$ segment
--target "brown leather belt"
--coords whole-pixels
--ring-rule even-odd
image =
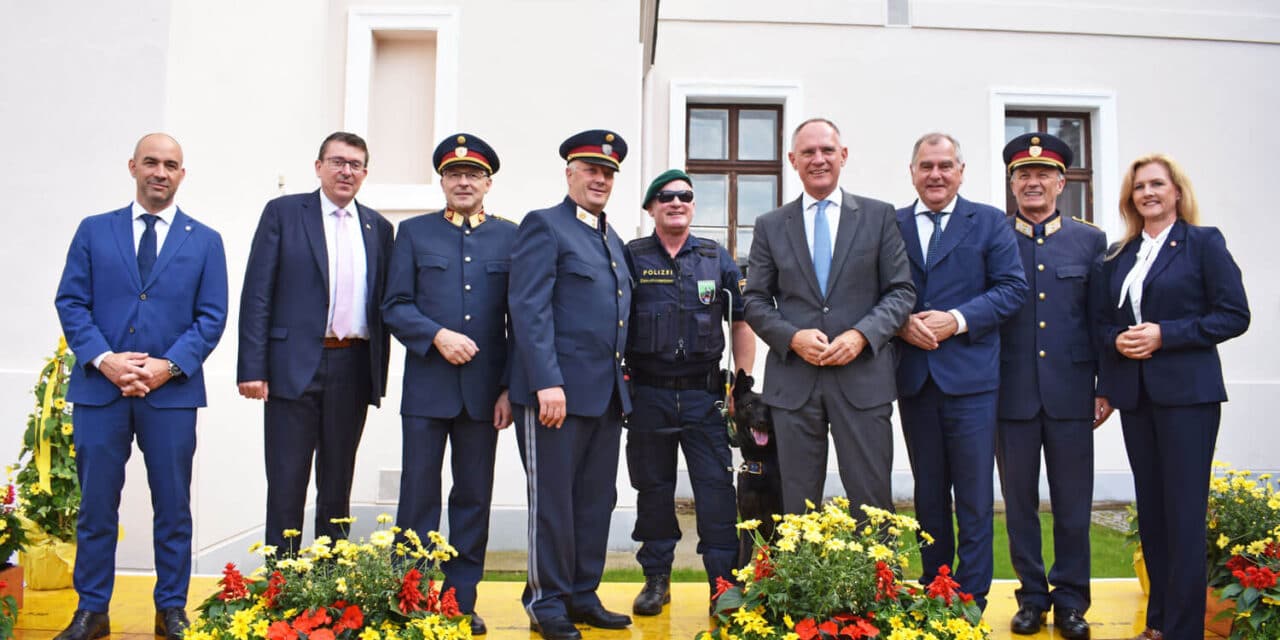
[[[357,346],[358,344],[367,342],[367,340],[360,338],[353,338],[349,337],[340,339],[332,337],[325,337],[323,340],[323,347],[327,349],[342,349]]]

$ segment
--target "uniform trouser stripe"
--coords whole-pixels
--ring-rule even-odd
[[[532,620],[537,620],[533,607],[534,603],[542,599],[543,593],[538,569],[537,554],[538,545],[537,534],[538,505],[537,478],[537,450],[535,440],[537,429],[537,411],[535,406],[525,406],[523,412],[523,425],[525,440],[525,469],[527,477],[528,523],[528,585],[531,596],[526,605],[526,612]]]

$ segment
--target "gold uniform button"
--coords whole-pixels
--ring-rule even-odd
[[[1044,243],[1044,238],[1037,238],[1036,243],[1039,245],[1043,245]]]
[[[1039,324],[1039,328],[1044,329],[1046,326],[1046,322],[1044,321],[1040,321]]]
[[[465,230],[464,231],[464,235],[469,235],[471,234],[471,230],[469,229]]]
[[[623,293],[621,289],[618,289],[617,292],[618,297],[622,297],[623,295]]]
[[[471,319],[471,315],[469,314],[468,314],[464,316],[464,321],[468,321]]]
[[[616,260],[611,262],[611,267],[616,268],[617,266]]]
[[[1038,297],[1040,300],[1044,300],[1046,299],[1046,295],[1044,292],[1040,292],[1038,296]]]
[[[1042,264],[1038,264],[1037,267],[1038,271],[1042,271],[1041,272],[1045,270],[1045,266]]]
[[[471,289],[471,285],[469,284],[465,284],[464,286],[464,290],[466,291],[470,291]]]
[[[619,359],[620,361],[621,356],[620,352],[615,352],[615,359]]]
[[[1038,354],[1040,358],[1045,358],[1046,356],[1046,352],[1042,350],[1038,352]]]
[[[619,321],[618,324],[619,327],[623,327],[624,325],[624,321]]]

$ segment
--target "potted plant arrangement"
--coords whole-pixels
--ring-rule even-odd
[[[1215,462],[1216,471],[1211,479],[1207,523],[1208,547],[1207,555],[1209,592],[1207,596],[1206,627],[1233,640],[1260,638],[1280,638],[1280,587],[1276,584],[1280,571],[1280,492],[1274,479],[1268,473],[1254,477],[1250,471],[1233,469],[1227,463]]]
[[[1,491],[0,500],[0,618],[10,614],[15,616],[23,601],[23,566],[10,563],[14,555],[23,549],[26,542],[26,535],[21,521],[16,512],[15,497],[15,489],[11,479],[11,469],[9,469],[10,481]],[[10,637],[3,633],[4,623],[0,620],[0,638]]]
[[[199,606],[200,616],[186,633],[187,640],[415,640],[460,640],[471,638],[470,618],[459,611],[453,589],[440,593],[441,562],[458,554],[438,532],[429,532],[426,546],[415,532],[390,526],[391,517],[384,514],[378,518],[380,526],[366,541],[331,540],[323,536],[293,556],[278,558],[274,548],[256,544],[250,549],[264,557],[264,565],[245,577],[232,563],[226,566],[217,591]],[[285,531],[286,537],[298,536],[297,530]],[[353,519],[334,521],[349,524]]]
[[[847,499],[837,497],[817,510],[810,502],[807,514],[775,517],[777,523],[774,540],[764,540],[756,530],[759,521],[742,522],[738,525],[756,538],[754,560],[737,572],[738,584],[721,579],[713,602],[715,627],[698,635],[699,640],[774,638],[781,640],[855,640],[874,637],[895,640],[929,637],[939,640],[981,640],[989,637],[990,629],[981,619],[981,612],[971,596],[963,592],[944,566],[931,584],[924,588],[904,582],[902,571],[908,565],[902,535],[920,528],[914,519],[863,505],[860,518],[851,513]],[[932,541],[926,532],[919,534],[926,544]]]
[[[64,338],[60,338],[54,356],[45,363],[34,388],[35,408],[28,418],[20,456],[21,467],[17,475],[17,496],[28,542],[18,562],[24,567],[27,586],[33,589],[56,589],[70,587],[75,557],[76,526],[80,500],[80,493],[74,457],[72,409],[65,399],[70,372],[76,361]]]

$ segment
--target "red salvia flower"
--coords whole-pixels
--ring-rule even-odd
[[[223,571],[222,590],[217,596],[220,600],[227,601],[242,599],[248,597],[249,593],[246,582],[242,574],[239,572],[234,563],[227,563]]]
[[[877,590],[875,600],[878,602],[884,599],[897,599],[897,591],[895,587],[896,578],[891,568],[884,561],[877,561],[876,566],[876,586]]]
[[[434,583],[434,579],[429,579],[426,595],[425,610],[438,613],[440,604],[439,599],[439,593]]]
[[[775,571],[769,556],[769,547],[766,545],[761,547],[756,557],[756,561],[754,567],[754,579],[758,581],[772,576]]]
[[[400,612],[407,614],[414,611],[419,611],[423,609],[421,603],[424,597],[419,587],[422,576],[421,572],[416,568],[412,568],[404,576],[398,595]]]
[[[958,593],[959,583],[950,577],[950,571],[949,566],[944,564],[938,569],[938,574],[931,583],[927,586],[927,594],[929,597],[942,598],[947,605],[950,605]]]
[[[439,613],[446,618],[451,618],[458,617],[461,613],[456,598],[456,592],[455,588],[451,587],[443,594],[440,603]]]
[[[274,607],[277,599],[281,593],[286,581],[279,571],[274,571],[269,579],[267,589],[263,592],[264,605],[269,609]]]
[[[717,600],[726,592],[735,586],[733,583],[720,576],[716,576],[716,590],[712,598],[713,602]]]

